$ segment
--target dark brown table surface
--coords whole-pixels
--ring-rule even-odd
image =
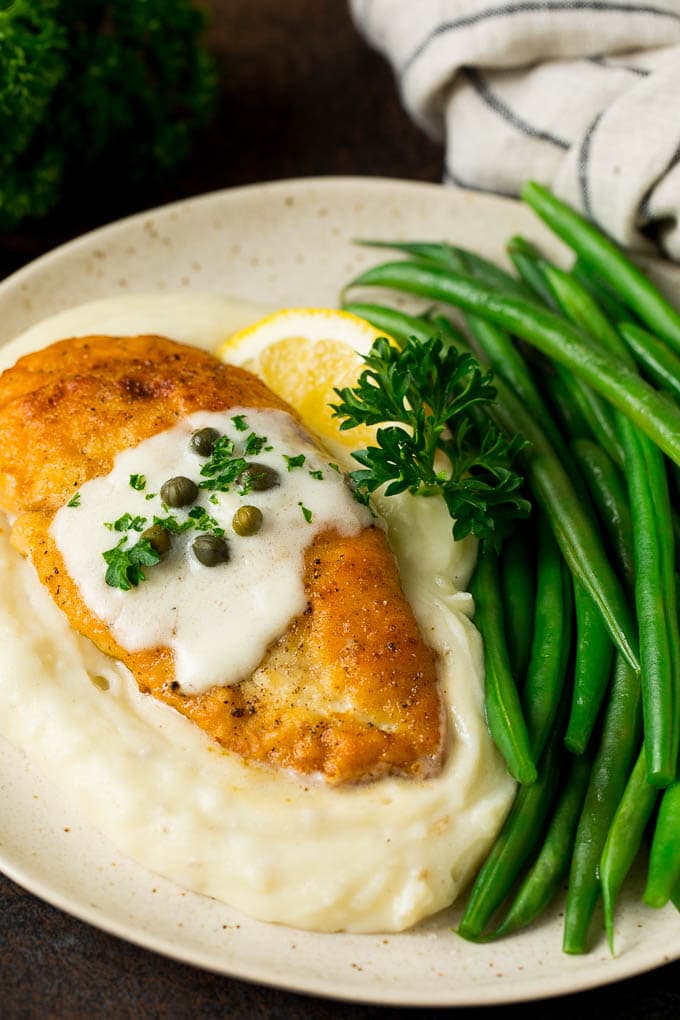
[[[218,59],[221,75],[220,109],[214,125],[178,178],[153,195],[94,197],[62,209],[47,220],[0,239],[0,279],[43,252],[87,230],[145,206],[224,187],[285,177],[336,174],[382,175],[436,182],[440,178],[442,151],[415,128],[400,107],[389,68],[355,34],[344,0],[209,0],[212,17],[209,42]],[[426,1010],[393,1010],[314,999],[212,975],[171,961],[105,934],[48,906],[0,875],[0,1018],[191,1018],[344,1018],[363,1020],[386,1016],[425,1017]],[[577,996],[507,1008],[530,1020],[551,1016],[554,1020],[604,1018],[671,1020],[680,1017],[680,962],[643,976]],[[498,1009],[474,1010],[480,1020]]]

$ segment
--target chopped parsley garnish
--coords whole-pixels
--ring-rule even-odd
[[[156,565],[160,560],[160,556],[147,539],[141,539],[134,545],[130,547],[125,547],[128,538],[123,537],[117,545],[102,554],[107,566],[105,580],[107,585],[127,591],[146,579],[143,567]]]
[[[153,525],[159,525],[169,532],[175,534],[179,534],[189,530],[194,527],[194,523],[192,519],[188,519],[183,522],[181,522],[171,515],[164,517],[154,516],[153,521]]]
[[[208,514],[204,507],[194,506],[189,512],[189,517],[192,521],[194,526],[197,530],[210,532],[219,537],[224,535],[224,530],[215,519]]]
[[[364,359],[365,367],[354,388],[335,389],[341,403],[333,406],[334,415],[342,419],[342,431],[360,425],[395,423],[377,430],[377,445],[351,454],[362,468],[350,474],[359,496],[366,497],[384,484],[387,497],[405,491],[424,496],[441,495],[453,520],[453,537],[460,540],[471,533],[496,547],[513,520],[529,515],[530,505],[522,494],[523,480],[511,464],[526,442],[517,435],[509,443],[485,412],[496,396],[491,372],[485,372],[472,356],[444,346],[438,336],[424,342],[409,339],[402,349],[392,345],[384,338],[377,339]],[[446,470],[434,465],[437,453],[444,454],[449,464]]]
[[[247,431],[248,427],[245,416],[241,415],[236,415],[231,418],[231,422],[232,421],[236,430],[240,432]]]
[[[80,506],[81,498],[80,492],[76,492],[67,504],[67,507],[75,508]]]
[[[113,522],[105,522],[104,526],[110,530],[121,532],[125,532],[131,530],[138,532],[143,531],[148,519],[141,516],[134,516],[127,512]]]
[[[201,468],[200,474],[205,478],[200,484],[200,488],[227,492],[238,476],[248,465],[244,457],[234,457],[235,442],[226,436],[221,436],[215,443],[211,457]]]
[[[244,451],[244,455],[247,456],[256,455],[260,453],[267,443],[268,441],[266,436],[260,436],[253,432],[251,432],[247,439]]]
[[[314,470],[309,470],[309,475],[313,478],[317,480],[323,480],[323,472],[319,468]]]
[[[151,500],[155,498],[157,494],[155,493],[148,493],[144,496],[147,501]]]
[[[295,456],[290,456],[283,454],[283,457],[287,464],[287,468],[289,472],[296,468],[302,467],[306,458],[304,454],[300,454]]]
[[[339,465],[335,463],[329,462],[328,467],[338,473],[342,473],[341,472]]]
[[[181,534],[193,529],[200,531],[210,532],[219,537],[224,534],[224,530],[215,519],[208,514],[204,507],[194,506],[189,511],[188,516],[183,522],[169,513],[167,517],[154,516],[153,524],[162,527],[167,531],[173,534]]]
[[[308,508],[299,500],[298,505],[301,509],[302,514],[304,518],[307,523],[312,523],[312,511]]]
[[[129,484],[132,489],[139,491],[143,491],[146,486],[146,477],[142,474],[131,474],[129,478]]]
[[[214,491],[209,497],[210,504],[211,503],[216,505],[220,502],[217,495]]]

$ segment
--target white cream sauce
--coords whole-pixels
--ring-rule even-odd
[[[426,640],[437,651],[441,685],[451,724],[451,748],[441,775],[421,782],[393,778],[357,787],[335,789],[251,765],[221,751],[189,721],[139,691],[127,671],[73,632],[25,562],[9,546],[6,528],[0,535],[0,629],[3,650],[0,659],[0,734],[25,751],[122,852],[189,889],[214,896],[255,917],[323,931],[397,931],[450,904],[469,880],[496,834],[510,805],[515,787],[492,744],[483,717],[483,645],[470,619],[473,603],[465,590],[475,559],[474,542],[450,542],[450,520],[440,501],[405,495],[377,501],[399,561],[402,584]],[[102,321],[101,331],[127,333],[153,329],[179,340],[212,346],[234,326],[243,326],[243,309],[215,297],[171,296],[114,300],[74,310],[34,328],[2,353],[3,365],[12,364],[20,349],[37,348],[61,336],[89,333]]]
[[[303,580],[305,550],[318,532],[332,528],[348,536],[371,524],[370,512],[356,502],[342,477],[291,415],[281,411],[236,407],[225,413],[197,412],[173,427],[116,456],[112,472],[82,485],[77,506],[64,505],[56,514],[50,531],[88,608],[108,625],[117,643],[130,652],[165,646],[174,650],[176,680],[184,693],[199,694],[214,686],[238,682],[256,670],[270,644],[286,632],[295,616],[303,613],[306,602]],[[104,553],[123,539],[126,548],[135,544],[143,528],[169,516],[180,525],[191,520],[189,512],[199,506],[223,531],[229,547],[229,561],[210,568],[199,562],[192,550],[196,529],[172,535],[170,550],[157,565],[144,568],[145,580],[128,591],[106,584]],[[200,490],[192,505],[175,509],[164,507],[159,490],[167,479],[182,475],[200,485],[206,458],[200,457],[190,447],[191,433],[207,426],[234,441],[234,457],[244,457],[248,437],[264,438],[264,449],[244,459],[273,468],[280,483],[265,491],[252,490],[243,496],[236,482],[225,491]],[[262,527],[254,536],[238,536],[231,527],[235,511],[244,504],[258,507],[263,515]],[[136,530],[123,533],[106,528],[127,515],[140,518]],[[136,475],[145,478],[144,490],[132,488],[130,478]],[[301,465],[291,467],[287,458],[305,458]]]

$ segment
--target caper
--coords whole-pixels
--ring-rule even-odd
[[[198,494],[198,487],[192,480],[184,476],[177,476],[167,480],[161,487],[160,491],[161,499],[167,506],[176,508],[184,506],[194,502]]]
[[[263,517],[261,510],[257,507],[252,505],[243,505],[237,510],[233,516],[232,523],[233,530],[240,536],[248,536],[257,533],[261,528]]]
[[[147,540],[153,549],[161,556],[167,553],[170,549],[171,541],[169,532],[162,525],[156,524],[144,530],[139,538]]]
[[[199,562],[208,567],[212,567],[227,562],[229,558],[229,549],[227,541],[222,537],[209,534],[203,534],[196,538],[192,544],[192,548],[195,555]]]
[[[279,473],[274,469],[264,464],[256,462],[251,462],[237,475],[237,482],[245,492],[251,491],[264,491],[280,485],[280,480]]]
[[[213,454],[216,441],[220,438],[220,434],[217,429],[210,427],[205,427],[194,432],[190,439],[190,446],[193,452],[203,457],[209,457]]]

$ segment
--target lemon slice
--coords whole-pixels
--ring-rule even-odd
[[[333,389],[354,385],[363,368],[362,355],[368,353],[375,339],[386,334],[355,315],[335,309],[294,308],[280,311],[231,336],[216,352],[223,361],[239,365],[258,375],[268,387],[295,409],[309,429],[330,443],[352,450],[371,444],[374,440],[375,428],[362,425],[342,433],[329,405],[339,401]]]

